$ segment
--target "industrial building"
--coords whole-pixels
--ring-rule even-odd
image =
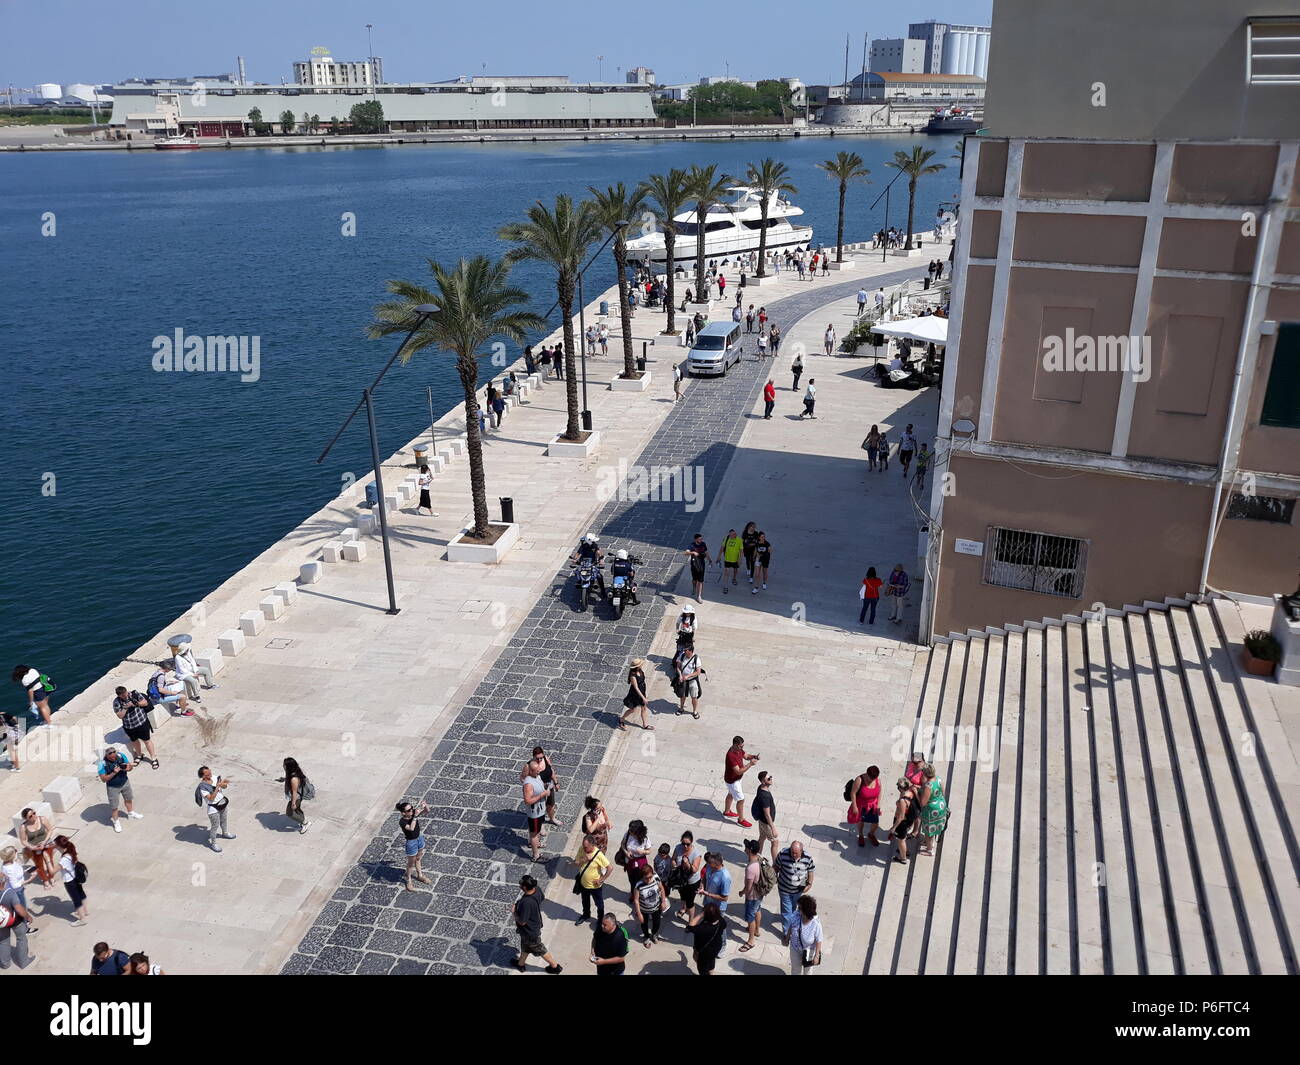
[[[295,84],[319,87],[339,87],[348,88],[360,86],[368,87],[383,84],[382,58],[374,57],[361,61],[342,61],[334,59],[326,53],[293,64],[293,80]]]
[[[966,74],[987,78],[991,28],[971,25],[956,25],[930,20],[909,25],[907,38],[922,41],[924,50],[923,73]]]
[[[923,40],[908,38],[877,39],[871,43],[869,56],[868,71],[876,72],[925,73],[926,67],[927,44]]]

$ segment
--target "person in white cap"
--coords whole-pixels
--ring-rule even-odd
[[[601,597],[606,599],[606,590],[601,567],[603,563],[604,554],[599,545],[599,537],[589,531],[583,537],[574,553],[570,556],[572,562],[576,563],[583,559],[591,559],[595,565],[595,575]]]
[[[679,618],[676,629],[678,646],[693,645],[695,636],[698,630],[698,623],[694,607],[688,604],[683,609]]]
[[[176,674],[183,684],[189,697],[196,702],[201,702],[200,668],[195,661],[190,641],[183,640],[173,645],[174,653],[173,662]],[[207,688],[217,688],[209,674]]]

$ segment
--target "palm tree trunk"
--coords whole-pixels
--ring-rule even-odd
[[[622,376],[627,379],[634,379],[636,374],[631,333],[631,309],[629,305],[629,285],[627,275],[627,265],[626,246],[620,232],[614,242],[613,247],[617,273],[624,360],[624,370]]]
[[[841,180],[839,184],[838,216],[837,233],[837,263],[843,263],[843,245],[847,181]]]
[[[479,430],[477,391],[477,364],[472,355],[462,353],[457,356],[457,367],[464,391],[464,406],[466,418],[466,442],[469,459],[471,493],[473,505],[473,535],[477,538],[484,538],[488,532],[489,516],[486,495],[481,436]]]
[[[561,273],[557,280],[557,290],[562,318],[562,329],[564,350],[567,418],[564,438],[571,441],[580,441],[581,428],[579,414],[578,386],[575,353],[573,321],[573,305],[576,282],[565,273]]]
[[[911,250],[913,246],[912,241],[913,219],[916,184],[916,179],[912,178],[909,182],[909,197],[907,231],[907,237],[905,243],[905,250]]]
[[[667,322],[665,332],[671,334],[676,332],[675,317],[676,312],[675,303],[675,245],[676,233],[674,228],[666,227],[664,231],[664,238],[666,253],[666,296],[668,305],[667,310]]]
[[[705,276],[705,242],[706,238],[703,217],[704,210],[702,204],[697,203],[696,214],[696,290],[695,294],[696,302],[703,302],[707,297],[707,290]]]
[[[761,207],[761,222],[760,239],[758,255],[758,265],[756,271],[756,277],[765,277],[765,262],[767,235],[768,208],[768,199],[764,197]]]

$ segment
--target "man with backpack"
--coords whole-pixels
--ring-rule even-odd
[[[746,840],[744,844],[746,865],[742,895],[745,903],[744,916],[748,935],[747,942],[739,948],[741,953],[747,952],[754,947],[761,930],[761,901],[770,894],[777,884],[777,874],[772,864],[761,853],[761,840]]]
[[[164,660],[157,662],[157,668],[147,684],[147,696],[156,705],[176,706],[183,716],[193,716],[194,711],[189,708],[185,685],[175,673],[171,662]]]
[[[17,892],[11,887],[7,887],[0,895],[0,969],[8,969],[12,960],[21,970],[37,959],[30,955],[27,942],[28,930],[31,915],[21,901]]]
[[[114,831],[119,834],[122,830],[119,818],[119,807],[124,805],[129,819],[143,819],[143,815],[134,810],[132,789],[127,775],[139,762],[133,762],[114,746],[105,748],[103,757],[97,767],[97,773],[101,781],[105,783],[110,812],[111,823]]]
[[[159,763],[151,736],[151,726],[147,715],[152,706],[148,698],[137,691],[129,691],[123,686],[117,686],[112,706],[114,712],[122,722],[136,760],[149,762],[153,769],[159,769]],[[147,750],[148,758],[143,756]]]
[[[226,791],[230,783],[225,777],[215,776],[209,766],[201,766],[198,771],[199,782],[194,795],[197,806],[203,807],[209,818],[209,846],[215,853],[222,853],[222,848],[215,842],[219,838],[233,840],[237,836],[228,833],[227,817],[229,802]]]
[[[775,827],[776,804],[771,789],[773,781],[770,774],[765,771],[758,774],[759,788],[751,804],[751,815],[759,827],[759,842],[768,841],[771,849],[772,861],[776,860],[780,846],[779,835]]]

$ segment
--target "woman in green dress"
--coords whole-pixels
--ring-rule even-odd
[[[943,791],[942,781],[938,778],[933,764],[927,763],[922,767],[923,779],[919,801],[921,812],[921,831],[923,842],[917,856],[933,856],[935,843],[945,830],[948,813],[946,798]]]

